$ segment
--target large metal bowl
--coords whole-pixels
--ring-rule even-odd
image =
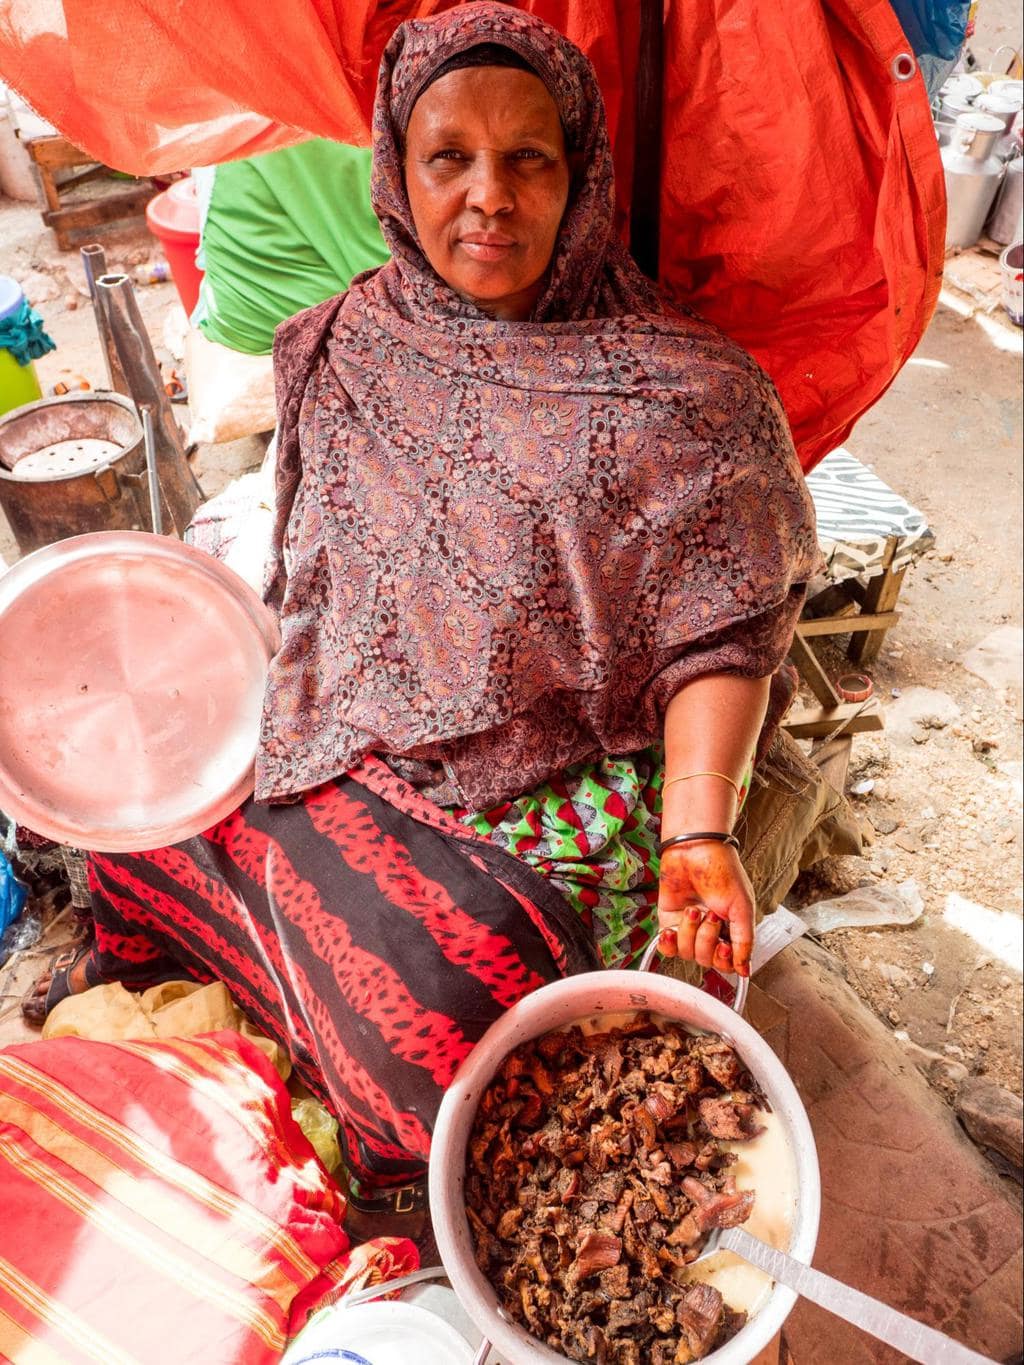
[[[61,541],[27,556],[0,578],[0,809],[35,831],[62,843],[105,852],[144,851],[192,837],[230,813],[251,793],[266,674],[279,640],[275,617],[240,577],[204,552],[171,539],[141,532],[100,532]]]
[[[695,1029],[717,1033],[732,1043],[780,1118],[795,1164],[797,1199],[792,1221],[789,1254],[809,1265],[816,1242],[820,1209],[820,1176],[814,1140],[802,1102],[782,1064],[762,1038],[730,1008],[701,991],[672,978],[628,971],[603,971],[571,977],[544,987],[523,999],[489,1028],[459,1069],[444,1098],[432,1140],[429,1170],[429,1197],[436,1243],[446,1272],[464,1308],[501,1358],[519,1365],[558,1365],[566,1360],[500,1313],[495,1292],[476,1265],[464,1202],[465,1159],[468,1139],[481,1097],[506,1056],[524,1042],[596,1015],[649,1010]],[[777,1283],[760,1309],[733,1339],[705,1358],[709,1365],[747,1365],[776,1335],[795,1302],[796,1294]]]

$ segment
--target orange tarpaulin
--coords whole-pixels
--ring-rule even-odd
[[[885,0],[665,0],[665,69],[661,212],[661,280],[668,293],[717,323],[754,354],[779,386],[807,470],[846,437],[853,423],[882,393],[915,347],[934,308],[941,277],[944,230],[943,179],[927,96],[896,17]],[[291,0],[275,6],[238,0],[0,0],[0,74],[75,144],[111,166],[144,175],[266,151],[312,135],[365,144],[379,52],[399,21],[448,7],[442,0]],[[624,209],[631,195],[634,91],[639,5],[636,0],[528,0],[524,5],[571,36],[594,61],[608,107]]]

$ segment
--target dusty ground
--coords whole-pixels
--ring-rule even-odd
[[[972,313],[972,301],[950,290],[915,356],[883,400],[861,423],[848,444],[851,450],[927,514],[936,535],[936,550],[909,572],[900,604],[904,614],[872,672],[890,722],[885,735],[856,739],[849,783],[874,779],[871,793],[852,798],[873,841],[863,858],[827,862],[802,879],[791,900],[795,906],[862,884],[917,882],[925,905],[922,920],[908,929],[837,930],[825,942],[845,962],[852,984],[908,1047],[916,1044],[1021,1091],[1021,710],[1020,665],[1021,586],[1021,334],[994,314]],[[37,364],[43,387],[82,376],[94,387],[105,379],[78,254],[59,254],[34,208],[0,200],[4,270],[21,278],[59,347]],[[182,317],[172,285],[138,288],[140,307],[160,357],[169,366]],[[200,451],[201,480],[210,495],[260,458],[261,448],[245,442]],[[144,228],[111,230],[103,236],[110,269],[129,269],[158,253]],[[1002,640],[1007,686],[986,683],[963,666],[968,652],[995,630],[1017,632]],[[0,1010],[4,1039],[16,1025],[14,987],[8,977]],[[943,920],[950,895],[967,898],[963,931]],[[0,516],[0,554],[16,558],[16,549]],[[37,965],[25,962],[18,982]]]
[[[1021,49],[1021,11],[1017,0],[980,0],[975,17],[975,31],[967,45],[969,50],[977,60],[979,68],[997,70],[1001,73],[1007,71],[1014,52]]]
[[[833,932],[826,943],[848,963],[851,981],[882,1017],[915,1044],[947,1055],[1021,1093],[1021,980],[1019,963],[1021,911],[1021,376],[1020,333],[994,318],[963,317],[964,301],[950,294],[940,307],[914,358],[848,442],[849,448],[927,514],[936,535],[936,548],[908,573],[899,604],[904,614],[871,672],[887,713],[887,732],[855,739],[849,786],[873,779],[871,794],[851,798],[874,841],[862,859],[829,860],[800,881],[794,903],[867,883],[917,881],[924,903],[924,917],[911,928]],[[992,686],[963,667],[968,652],[995,630],[1004,634],[1008,686]],[[966,898],[965,922],[983,941],[944,922],[949,895]],[[1005,951],[985,939],[990,920],[983,909],[999,912]]]

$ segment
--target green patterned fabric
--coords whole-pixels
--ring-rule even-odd
[[[482,813],[454,812],[461,820],[549,878],[591,928],[605,967],[634,967],[656,932],[660,833],[664,764],[660,745],[635,754],[578,765],[526,795]],[[744,797],[751,781],[749,773],[740,786]]]

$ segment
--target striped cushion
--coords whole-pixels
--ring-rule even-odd
[[[882,572],[887,538],[895,536],[899,541],[892,567],[898,570],[924,553],[935,541],[924,515],[893,490],[849,452],[841,448],[829,454],[806,478],[816,510],[818,539],[826,564],[826,575],[832,583],[855,577],[871,577]]]
[[[187,1040],[106,1043],[67,1037],[9,1047],[0,1059],[0,1359],[44,1365],[54,1362],[155,1365],[185,1362],[257,1365],[278,1360],[291,1331],[301,1325],[306,1308],[337,1280],[335,1263],[349,1245],[341,1224],[345,1204],[291,1117],[287,1092],[260,1049],[236,1033],[223,1032]]]

